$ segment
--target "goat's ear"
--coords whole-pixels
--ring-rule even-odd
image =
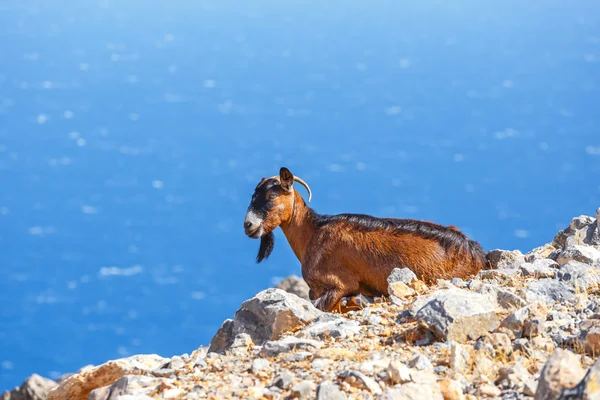
[[[294,177],[292,173],[285,167],[281,167],[280,172],[280,180],[282,187],[286,190],[291,190],[294,181]]]

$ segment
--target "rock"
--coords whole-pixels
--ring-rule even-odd
[[[488,384],[484,384],[480,386],[479,387],[477,391],[477,395],[481,397],[489,397],[496,398],[500,396],[502,392],[500,389],[495,386]]]
[[[230,346],[228,352],[231,356],[240,357],[247,353],[254,344],[251,337],[246,333],[238,333],[234,338],[233,342]]]
[[[322,381],[317,388],[316,399],[319,400],[346,400],[347,398],[345,394],[340,390],[338,386],[332,382],[328,381]]]
[[[252,373],[256,374],[261,371],[262,371],[270,366],[270,362],[267,360],[263,358],[257,358],[252,361],[252,368],[251,366]]]
[[[301,337],[317,339],[322,339],[327,337],[336,338],[345,338],[359,333],[361,329],[360,324],[358,321],[345,318],[337,314],[326,313],[319,316],[309,325],[303,328],[296,336]]]
[[[581,246],[575,245],[570,247],[569,247],[560,253],[558,257],[557,262],[561,265],[565,264],[570,261],[578,261],[591,266],[600,266],[600,250],[587,246]]]
[[[575,300],[575,292],[573,288],[555,279],[544,278],[531,283],[525,291],[525,296],[528,302],[538,301],[542,303],[551,304],[558,302],[564,303],[565,302],[569,302]]]
[[[589,319],[582,322],[579,327],[580,329],[580,338],[579,340],[583,347],[586,352],[592,356],[597,357],[600,353],[600,319]]]
[[[425,370],[433,371],[434,367],[433,366],[429,359],[424,355],[420,354],[416,354],[411,360],[409,363],[409,367],[412,368],[416,369],[420,371]]]
[[[264,344],[261,350],[261,354],[265,356],[272,357],[295,350],[304,351],[313,351],[322,347],[324,343],[316,340],[308,339],[303,339],[291,336],[293,337],[286,337],[277,341],[269,341]]]
[[[517,295],[505,289],[493,285],[487,284],[483,284],[477,291],[478,293],[489,296],[495,299],[496,303],[501,307],[507,310],[523,307],[527,305],[526,301]]]
[[[291,390],[293,398],[307,399],[310,398],[315,386],[313,382],[304,380],[294,385]]]
[[[151,391],[158,387],[165,382],[170,382],[170,380],[148,376],[140,375],[125,375],[116,380],[115,382],[106,389],[102,388],[94,390],[91,396],[95,397],[99,400],[120,400],[125,396],[134,396],[135,399],[142,397],[148,397]],[[100,397],[106,392],[107,397]]]
[[[487,252],[486,258],[489,262],[492,269],[496,269],[517,268],[521,263],[525,262],[524,255],[518,250],[511,251],[496,249]]]
[[[451,352],[450,357],[450,367],[455,371],[459,373],[463,373],[467,372],[470,368],[471,360],[471,355],[467,347],[455,342],[451,342],[450,347]]]
[[[465,398],[460,382],[453,379],[446,378],[439,382],[440,389],[444,400],[464,400]]]
[[[310,288],[303,278],[295,275],[290,275],[279,282],[275,287],[276,288],[280,289],[306,300],[310,300],[309,297],[309,292]]]
[[[0,396],[0,399],[5,400],[46,400],[48,396],[49,391],[59,385],[54,381],[36,374],[32,374],[18,387],[9,392],[7,391]]]
[[[303,351],[295,353],[289,354],[284,357],[284,360],[290,362],[301,361],[309,358],[312,357],[313,353],[309,352],[308,352]]]
[[[279,374],[274,378],[272,385],[284,390],[285,390],[289,389],[292,385],[294,381],[294,377],[288,372],[284,372]]]
[[[535,400],[557,399],[563,389],[573,387],[583,379],[585,372],[581,367],[579,357],[570,351],[556,348],[546,362],[540,373],[537,389],[535,393]]]
[[[531,344],[528,339],[524,338],[521,338],[514,340],[513,345],[514,351],[519,351],[523,354],[529,357],[531,357],[534,353],[533,346],[532,348]]]
[[[48,394],[48,400],[86,400],[90,392],[95,389],[100,387],[112,385],[116,380],[126,375],[140,375],[148,373],[164,364],[170,360],[154,354],[148,355],[137,355],[110,361],[95,367],[89,368],[68,377],[58,386],[50,390]]]
[[[556,252],[558,249],[551,244],[545,244],[545,245],[537,247],[525,254],[525,262],[531,263],[538,259],[547,259],[551,258],[552,254]]]
[[[407,285],[414,281],[416,281],[417,277],[413,271],[408,268],[394,268],[390,274],[387,279],[388,286],[395,282],[401,282]]]
[[[531,262],[527,262],[520,265],[519,267],[523,275],[527,277],[530,276],[540,279],[541,278],[553,278],[556,276],[558,265],[554,260],[548,259],[536,259]]]
[[[555,237],[552,243],[553,246],[560,249],[564,249],[576,245],[582,246],[587,245],[592,246],[596,246],[600,245],[600,229],[598,226],[598,217],[595,221],[592,217],[583,215],[573,219],[570,224],[566,229],[560,231]]]
[[[529,307],[522,307],[512,313],[508,316],[501,322],[501,326],[511,330],[515,335],[517,337],[521,337],[523,332],[525,323],[529,317],[530,311]]]
[[[573,388],[566,388],[561,392],[560,400],[600,400],[600,358],[592,366],[585,375],[583,379]]]
[[[499,269],[487,270],[483,270],[479,271],[478,276],[482,279],[491,279],[495,278],[506,279],[519,276],[522,272],[516,268],[501,268]]]
[[[396,388],[387,388],[380,399],[387,400],[444,400],[439,385],[429,385],[414,383],[408,383]]]
[[[382,391],[380,387],[373,379],[358,371],[354,370],[346,370],[338,373],[338,378],[353,386],[368,390],[370,392],[375,395],[381,395]]]
[[[246,300],[236,312],[233,320],[227,320],[212,339],[208,352],[224,353],[230,348],[238,334],[245,333],[249,335],[254,343],[260,346],[268,340],[277,340],[285,332],[301,326],[312,321],[323,313],[314,307],[311,302],[277,288],[271,288],[260,292],[253,298]]]
[[[474,340],[498,327],[499,321],[496,312],[495,302],[491,300],[489,296],[470,292],[463,289],[446,289],[418,299],[413,304],[410,310],[411,314],[428,328],[440,339],[446,341],[453,340],[459,342],[464,342],[470,339]]]
[[[399,299],[403,299],[407,297],[413,296],[416,292],[406,284],[403,282],[393,282],[388,285],[388,289],[390,296],[394,302],[394,303],[398,304],[398,302],[394,301],[394,298]]]
[[[409,367],[402,363],[397,361],[393,361],[389,363],[387,368],[387,372],[390,379],[394,384],[399,384],[406,383],[411,381],[411,371]]]
[[[561,266],[557,274],[557,278],[562,281],[571,284],[576,290],[581,290],[586,291],[592,288],[597,287],[600,282],[600,278],[596,269],[588,265],[581,262],[572,260],[567,262]]]
[[[526,320],[526,321],[523,327],[523,336],[528,337],[526,338],[531,338],[535,337],[539,335],[544,331],[545,327],[545,318],[540,317],[536,317]]]

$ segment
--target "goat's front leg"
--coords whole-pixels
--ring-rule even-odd
[[[331,289],[325,291],[325,293],[314,301],[314,306],[318,309],[325,312],[330,312],[336,309],[340,309],[340,301],[344,295],[344,292],[339,289]]]

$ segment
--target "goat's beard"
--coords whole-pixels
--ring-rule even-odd
[[[273,232],[265,233],[261,238],[259,250],[256,259],[257,263],[259,263],[263,260],[268,258],[273,250],[275,238]]]

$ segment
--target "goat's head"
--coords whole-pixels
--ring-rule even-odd
[[[256,239],[261,238],[261,243],[257,259],[258,263],[269,256],[273,248],[274,242],[273,230],[283,223],[289,222],[292,216],[293,212],[295,197],[293,186],[294,181],[298,182],[306,188],[309,194],[309,203],[312,195],[310,188],[303,180],[295,176],[286,168],[282,166],[279,176],[275,176],[268,178],[263,178],[256,187],[246,214],[244,224],[244,229],[247,236]]]

